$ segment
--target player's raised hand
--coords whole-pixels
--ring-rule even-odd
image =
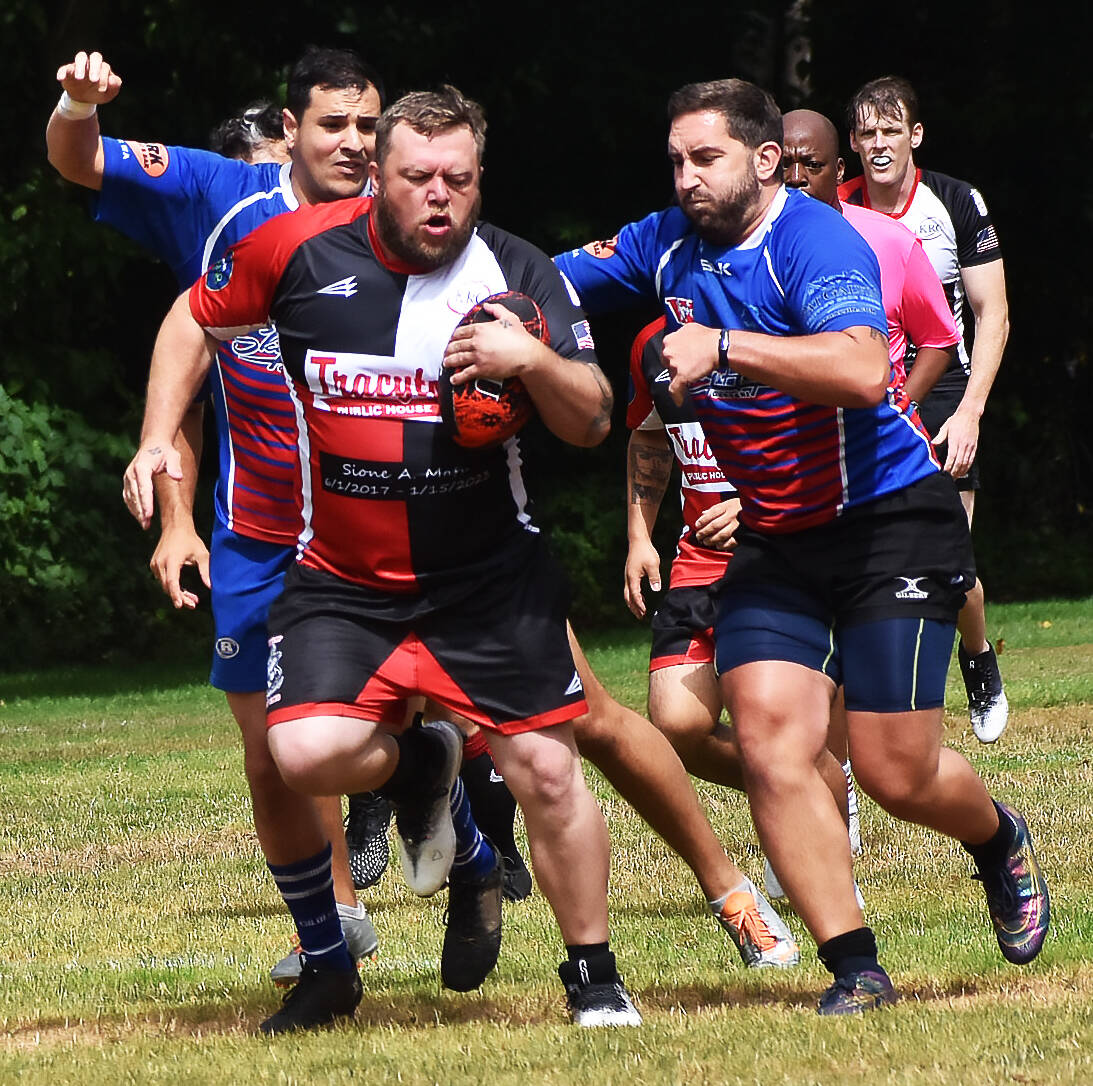
[[[99,105],[112,101],[120,91],[122,80],[98,52],[79,51],[73,61],[60,67],[57,73],[57,80],[73,101]]]
[[[691,322],[665,336],[663,342],[663,354],[671,379],[668,390],[677,404],[682,404],[690,386],[716,369],[718,362],[718,342],[721,331]]]
[[[170,442],[159,440],[149,440],[142,444],[124,473],[122,496],[127,508],[145,530],[149,527],[154,509],[154,476],[163,473],[176,480],[181,480],[183,476],[180,455]]]

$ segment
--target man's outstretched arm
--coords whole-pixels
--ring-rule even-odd
[[[47,125],[46,136],[48,161],[65,179],[97,191],[101,189],[104,169],[104,156],[96,107],[114,100],[120,90],[122,81],[100,54],[80,51],[71,62],[60,67],[56,77],[64,92]]]

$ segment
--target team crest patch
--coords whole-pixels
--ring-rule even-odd
[[[694,321],[694,300],[687,298],[670,296],[664,299],[666,305],[670,310],[677,323],[681,326]]]
[[[614,255],[617,247],[617,235],[609,239],[591,242],[583,246],[583,250],[598,259],[608,259]]]
[[[215,651],[218,657],[225,660],[233,658],[239,654],[240,650],[240,645],[235,639],[228,637],[221,637],[216,640],[215,645]]]
[[[209,267],[205,277],[205,284],[208,290],[215,292],[221,290],[228,285],[231,277],[233,265],[232,254],[230,250],[217,261]]]
[[[131,141],[126,141],[144,172],[153,179],[158,178],[166,171],[169,165],[169,154],[167,149],[164,145],[157,143],[139,143]]]

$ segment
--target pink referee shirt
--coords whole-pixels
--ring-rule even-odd
[[[959,338],[952,314],[941,283],[918,239],[912,232],[890,217],[863,207],[845,203],[840,206],[845,218],[862,236],[876,255],[880,266],[883,305],[887,316],[890,359],[901,378],[906,378],[903,363],[908,341],[919,347],[947,348],[956,344]]]

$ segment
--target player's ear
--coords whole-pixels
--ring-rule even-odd
[[[286,146],[290,153],[294,146],[299,126],[295,116],[287,107],[282,109],[282,117]]]
[[[371,159],[368,164],[369,179],[371,183],[373,193],[379,192],[381,187],[380,180],[380,170],[376,159]]]
[[[782,169],[783,147],[775,141],[766,141],[756,149],[754,158],[756,173],[761,183],[776,178],[781,181]]]
[[[919,122],[917,122],[911,129],[910,141],[912,149],[919,147],[923,138],[923,125]]]
[[[836,165],[836,178],[837,184],[842,184],[845,173],[845,163],[842,157],[838,157]]]

